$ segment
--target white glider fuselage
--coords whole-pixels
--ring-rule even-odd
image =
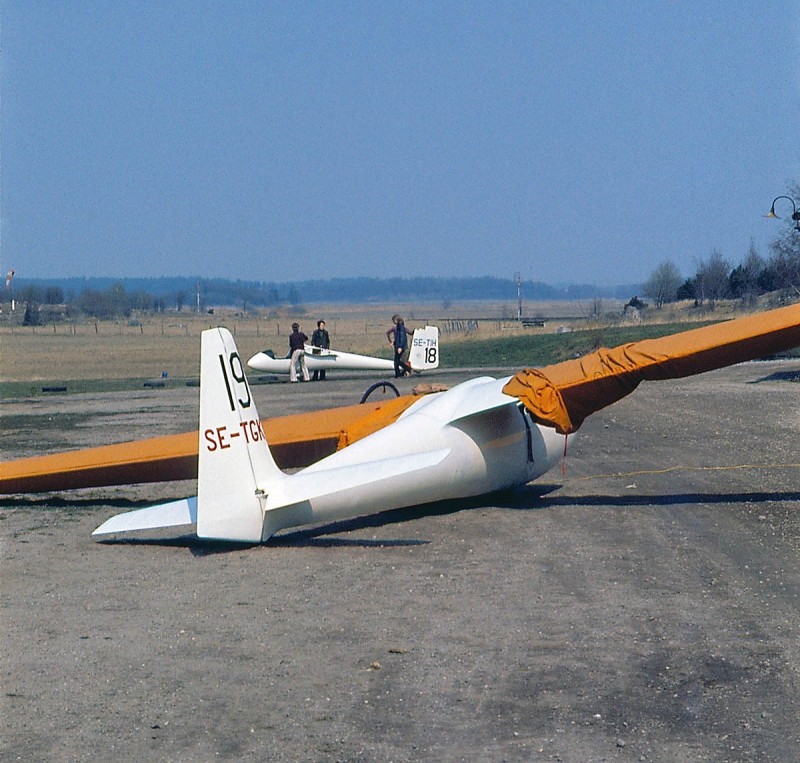
[[[524,484],[542,475],[557,463],[562,453],[564,438],[552,429],[536,425],[520,407],[518,401],[503,394],[501,390],[506,381],[483,377],[463,383],[447,391],[426,396],[409,408],[396,422],[289,477],[267,496],[262,537],[267,538],[282,528],[361,515],[429,502],[469,497]],[[324,487],[324,492],[311,496],[314,483]]]
[[[315,348],[305,346],[305,360],[308,371],[333,370],[393,371],[393,362],[389,360],[333,350]],[[274,357],[266,352],[258,352],[247,361],[247,365],[255,370],[268,373],[286,375],[290,373],[291,360],[287,357],[281,358]]]

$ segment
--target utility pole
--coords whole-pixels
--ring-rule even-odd
[[[522,307],[521,284],[521,276],[520,272],[515,272],[515,281],[517,289],[518,308],[517,313],[518,322],[522,323]]]

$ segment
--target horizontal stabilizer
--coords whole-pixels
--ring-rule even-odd
[[[92,534],[93,537],[143,530],[150,530],[196,524],[197,517],[197,497],[191,497],[132,511],[123,513],[113,516],[94,530]]]
[[[312,467],[294,475],[277,486],[269,495],[267,505],[267,512],[306,501],[311,501],[322,496],[330,496],[356,488],[360,488],[392,478],[402,477],[439,464],[450,452],[449,447],[436,450],[361,463],[317,470]]]

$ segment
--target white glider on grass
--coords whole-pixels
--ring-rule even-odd
[[[317,371],[343,370],[352,371],[394,371],[394,365],[392,360],[328,349],[316,348],[306,344],[305,349],[305,359],[308,370],[312,372]],[[426,326],[413,332],[409,354],[409,363],[413,371],[423,371],[439,368],[438,326]],[[254,370],[275,374],[290,374],[291,357],[276,357],[272,350],[265,350],[254,355],[247,361],[247,365]]]

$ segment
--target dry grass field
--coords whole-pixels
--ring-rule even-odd
[[[392,313],[401,312],[410,328],[432,322],[440,327],[442,344],[488,338],[499,335],[555,331],[559,325],[584,325],[595,305],[573,302],[561,302],[526,305],[526,314],[547,319],[544,328],[522,328],[514,319],[516,306],[505,303],[478,302],[452,305],[445,308],[438,304],[360,305],[319,305],[309,308],[244,314],[234,309],[215,309],[214,315],[199,315],[187,312],[137,318],[129,321],[77,322],[24,327],[0,322],[0,382],[22,381],[143,378],[160,377],[165,370],[170,378],[196,377],[199,365],[200,333],[207,328],[224,325],[234,333],[241,354],[246,357],[270,347],[279,355],[285,351],[292,321],[298,321],[306,334],[311,335],[318,318],[325,318],[334,349],[390,357],[385,336]],[[619,302],[603,301],[603,310],[613,314],[622,310]]]
[[[333,304],[244,312],[233,308],[215,308],[213,315],[187,312],[137,316],[122,321],[96,321],[84,318],[75,321],[35,326],[20,326],[20,315],[0,314],[0,383],[77,381],[81,380],[104,381],[160,378],[165,371],[170,379],[194,378],[198,375],[201,331],[211,327],[225,326],[233,332],[242,356],[249,357],[260,350],[273,349],[278,356],[285,354],[292,322],[297,321],[310,337],[318,318],[326,320],[334,349],[391,358],[385,335],[393,313],[403,314],[410,329],[430,323],[440,328],[440,342],[446,359],[448,345],[454,354],[460,344],[524,335],[551,334],[561,329],[600,329],[639,322],[650,325],[715,320],[741,315],[739,303],[719,303],[713,312],[698,310],[686,302],[625,317],[622,301],[606,299],[602,300],[525,303],[522,314],[533,320],[526,326],[516,320],[517,304],[494,302],[379,304]],[[470,364],[482,365],[466,346],[461,356]]]

